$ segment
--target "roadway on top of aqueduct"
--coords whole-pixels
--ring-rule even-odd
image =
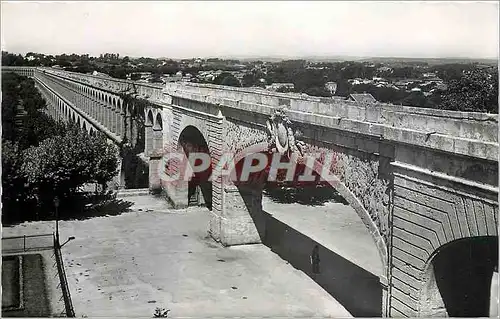
[[[338,179],[332,186],[341,194],[361,218],[372,235],[384,266],[384,273],[380,277],[384,292],[382,314],[389,316],[433,315],[443,311],[453,315],[458,301],[450,302],[450,292],[436,286],[437,274],[432,266],[451,249],[476,238],[492,238],[498,242],[498,115],[430,109],[382,104],[361,105],[351,102],[267,92],[259,90],[187,83],[168,83],[162,86],[47,69],[16,68],[18,72],[30,73],[42,81],[58,81],[74,89],[74,96],[82,92],[98,100],[102,108],[126,115],[131,105],[132,112],[139,105],[146,105],[137,113],[145,118],[145,153],[149,156],[150,174],[150,187],[161,187],[175,204],[181,207],[188,204],[188,185],[165,185],[154,173],[160,164],[162,151],[176,149],[189,130],[198,131],[215,162],[226,152],[238,153],[251,147],[257,152],[266,152],[269,146],[299,149],[305,154],[328,152],[334,154],[337,162],[333,172]],[[262,216],[262,192],[236,187],[226,180],[217,179],[212,182],[208,197],[212,204],[210,230],[212,237],[226,245],[259,242],[265,238],[266,219]],[[121,98],[124,91],[134,97],[124,105],[108,102]],[[286,132],[267,131],[274,125],[284,125]]]

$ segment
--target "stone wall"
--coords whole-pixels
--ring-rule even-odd
[[[417,316],[425,308],[421,301],[429,297],[423,289],[427,282],[425,275],[433,256],[439,251],[440,247],[457,240],[470,237],[483,236],[498,236],[498,199],[498,189],[458,178],[453,178],[443,174],[439,174],[413,166],[395,162],[394,183],[394,214],[392,218],[392,230],[391,289],[391,316]]]

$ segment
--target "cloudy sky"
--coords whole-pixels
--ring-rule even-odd
[[[2,50],[23,54],[30,51],[49,54],[72,53],[96,55],[107,52],[133,56],[148,56],[181,58],[188,57],[231,56],[336,56],[340,55],[365,56],[434,57],[498,57],[499,37],[499,2],[457,2],[453,3],[427,2],[242,2],[193,2],[189,1],[155,2],[5,2],[1,3],[1,26]]]

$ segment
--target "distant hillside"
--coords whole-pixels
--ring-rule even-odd
[[[498,65],[498,59],[485,59],[463,58],[415,58],[393,57],[372,57],[361,59],[361,61],[364,61],[376,63],[413,63],[422,62],[430,64],[428,65],[445,64],[462,64],[475,63],[491,65]]]
[[[385,63],[419,63],[417,62],[428,63],[429,65],[444,64],[461,64],[476,63],[490,65],[498,65],[498,59],[464,58],[419,58],[397,57],[372,57],[350,56],[249,56],[245,57],[239,56],[225,56],[219,58],[226,59],[237,59],[241,61],[251,62],[255,61],[278,62],[285,60],[299,59],[316,62],[331,62],[354,61],[362,62]]]

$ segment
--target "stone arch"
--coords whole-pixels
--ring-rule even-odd
[[[163,129],[163,124],[162,117],[160,112],[159,111],[156,115],[154,125],[154,127],[160,128],[158,129],[161,130]]]
[[[126,110],[130,116],[135,116],[136,112],[136,108],[134,103],[127,103]]]
[[[152,128],[151,126],[152,136],[152,148],[154,152],[158,153],[158,154],[162,152],[163,148],[163,122],[161,112],[157,112],[155,117],[154,120]],[[147,121],[152,120],[152,118],[149,118],[144,121]],[[145,132],[148,128],[148,126],[145,126]],[[152,115],[150,112],[147,116]]]
[[[145,115],[144,127],[145,145],[145,153],[147,156],[151,154],[151,152],[155,150],[154,148],[155,142],[154,137],[155,139],[153,128],[154,120],[153,111],[150,107],[144,111],[148,114]]]
[[[88,130],[87,125],[85,121],[83,121],[83,123],[82,127],[84,131],[88,133]]]
[[[383,276],[387,276],[388,258],[388,254],[386,245],[383,237],[378,228],[371,218],[369,213],[363,206],[361,202],[338,177],[335,176],[333,181],[330,176],[326,182],[331,187],[342,196],[345,200],[354,210],[368,230],[377,248],[383,270]],[[266,141],[261,143],[255,144],[234,155],[234,162],[235,164],[241,161],[248,156],[257,153],[269,153],[269,145]],[[313,174],[317,175],[318,179],[323,177],[322,170],[322,164],[316,159],[312,167],[305,161],[304,166],[312,170]]]
[[[147,113],[145,117],[145,125],[152,126],[153,126],[154,122],[153,111],[150,109],[149,109],[145,111]]]
[[[494,272],[498,273],[498,236],[478,236],[457,239],[440,246],[426,261],[424,270],[420,278],[421,288],[417,297],[419,302],[418,307],[418,315],[426,317],[444,316],[449,317],[489,317],[492,299],[491,292],[491,286]]]
[[[81,128],[80,116],[77,115],[76,118],[77,118],[77,122],[76,122],[79,128],[80,127]]]
[[[192,175],[189,181],[181,178],[177,186],[177,190],[180,194],[179,203],[182,206],[189,206],[191,203],[196,205],[203,204],[210,210],[212,210],[212,183],[209,178],[212,173],[212,167],[210,164],[207,169],[202,172],[197,172]],[[208,145],[208,141],[196,127],[188,124],[181,132],[177,141],[177,151],[182,153],[184,157],[184,162],[186,165],[186,169],[190,167],[188,160],[189,154],[193,152],[204,153],[210,157],[210,150]],[[185,170],[181,170],[181,175],[185,175]],[[156,122],[159,119],[157,114]]]

